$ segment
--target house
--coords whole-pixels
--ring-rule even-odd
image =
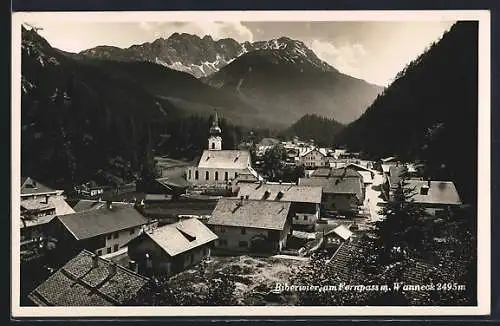
[[[409,179],[405,181],[403,186],[411,191],[411,201],[421,206],[432,216],[439,216],[445,213],[449,210],[462,204],[459,194],[453,182],[449,181],[437,181],[425,180]]]
[[[312,147],[304,151],[299,152],[299,160],[297,164],[302,165],[306,168],[314,168],[328,166],[327,151],[323,148]]]
[[[96,183],[92,181],[90,181],[79,186],[75,187],[75,192],[79,195],[86,198],[94,198],[100,196],[104,193],[105,187],[101,186],[100,186]]]
[[[347,241],[351,241],[351,240],[353,236],[353,232],[347,227],[346,226],[341,224],[335,228],[328,232],[324,234],[324,245],[326,248],[337,247],[342,243]]]
[[[172,200],[172,196],[164,194],[146,194],[144,200],[143,198],[143,203],[146,205],[151,205],[167,203],[171,201]]]
[[[322,188],[313,186],[300,186],[293,184],[282,184],[260,183],[258,184],[243,184],[239,186],[237,195],[246,199],[255,200],[266,200],[287,202],[291,203],[290,212],[292,216],[292,223],[295,227],[304,227],[309,228],[314,227],[315,222],[320,218],[320,207],[322,195]]]
[[[131,205],[115,205],[114,203],[108,202],[103,208],[87,210],[72,214],[58,216],[51,221],[50,230],[51,236],[57,239],[58,245],[57,251],[61,253],[61,257],[73,254],[75,250],[87,249],[95,253],[100,256],[117,252],[121,247],[139,234],[141,230],[149,221],[144,217]]]
[[[171,174],[170,176],[164,177],[159,178],[155,179],[157,186],[152,188],[156,189],[155,193],[159,194],[163,193],[172,195],[176,196],[178,195],[185,194],[190,184],[182,177]]]
[[[210,250],[214,242],[218,237],[206,226],[196,218],[182,219],[176,223],[157,228],[150,231],[141,233],[138,237],[132,240],[128,244],[128,254],[131,259],[136,262],[140,273],[171,276],[197,264],[210,255]]]
[[[362,165],[354,163],[347,163],[346,168],[354,170],[358,172],[361,176],[364,184],[367,185],[373,183],[374,176],[379,173],[378,172],[372,169]]]
[[[322,187],[322,203],[321,208],[324,213],[331,213],[343,215],[355,215],[359,213],[359,207],[363,204],[364,198],[364,189],[361,177],[345,177],[333,175],[327,178],[313,177],[299,179],[299,185],[308,186],[317,186]],[[348,171],[353,171],[349,169],[345,169]]]
[[[251,156],[249,150],[222,150],[222,133],[218,123],[217,111],[215,115],[208,140],[208,149],[204,151],[197,165],[193,167],[188,167],[186,174],[186,178],[189,184],[196,186],[205,186],[222,187],[227,186],[230,181],[236,179],[240,173],[251,174],[254,172],[251,168]],[[262,178],[257,175],[257,179]]]
[[[230,183],[233,185],[233,184],[244,183],[256,183],[261,182],[265,179],[263,177],[259,175],[257,171],[250,166],[245,170],[241,171]]]
[[[215,249],[222,251],[235,252],[250,252],[261,253],[278,252],[286,247],[287,240],[292,231],[291,226],[290,202],[282,202],[278,201],[222,198],[218,202],[207,224],[219,238],[215,243]]]
[[[21,181],[20,221],[21,250],[26,249],[31,246],[36,244],[47,236],[47,224],[57,215],[61,215],[74,213],[74,211],[66,201],[62,190],[55,190],[40,183],[29,177],[24,177]]]
[[[64,265],[30,293],[28,297],[32,303],[38,306],[60,306],[64,307],[79,306],[117,306],[126,304],[135,298],[137,294],[149,281],[149,279],[110,261],[99,257],[93,253],[87,250],[83,250]]]
[[[201,219],[211,215],[217,203],[217,199],[204,199],[182,198],[178,199],[161,203],[151,203],[142,205],[138,208],[142,215],[151,220],[158,220],[159,224],[169,224],[177,222],[180,216],[185,215],[199,216]]]

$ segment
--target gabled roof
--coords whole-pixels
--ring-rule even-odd
[[[21,180],[21,188],[20,190],[21,196],[25,195],[34,195],[50,193],[56,193],[63,192],[59,190],[55,190],[49,187],[44,185],[29,177],[22,177]]]
[[[155,229],[151,232],[146,232],[141,235],[141,237],[148,237],[155,243],[165,251],[168,255],[172,257],[192,249],[206,244],[219,238],[206,226],[202,222],[195,218],[190,218],[168,225]]]
[[[312,172],[310,176],[313,177],[325,177],[325,178],[329,176],[330,174],[331,169],[329,168],[318,168]]]
[[[304,151],[300,152],[299,151],[299,156],[302,157],[307,155],[315,151],[319,153],[324,156],[327,156],[327,152],[326,149],[322,148],[318,148],[314,147],[315,148],[310,148]]]
[[[93,258],[94,254],[87,250],[83,250],[29,294],[29,299],[39,306],[111,306],[120,305],[129,301],[135,297],[140,289],[149,281],[149,279],[113,263],[107,259],[97,258],[97,267],[93,267]]]
[[[449,181],[431,181],[429,189],[427,195],[422,195],[420,192],[421,188],[428,185],[428,181],[422,180],[418,180],[410,179],[405,181],[405,188],[411,189],[415,188],[414,195],[410,198],[416,203],[432,204],[453,205],[460,205],[461,203],[460,197],[456,188],[453,182]]]
[[[343,239],[343,240],[347,240],[351,237],[353,236],[353,232],[348,229],[345,225],[339,225],[334,229],[326,234],[327,235],[329,235],[333,233],[337,235]]]
[[[338,178],[336,177],[345,178],[356,178],[361,179],[362,177],[360,173],[354,169],[348,168],[347,166],[342,168],[332,169],[330,173],[329,177],[331,177]]]
[[[358,200],[362,201],[362,187],[360,179],[356,178],[299,178],[299,185],[310,186],[318,186],[322,187],[323,193],[332,194],[352,194],[356,196]]]
[[[102,201],[94,200],[87,200],[83,199],[78,201],[78,202],[73,208],[75,212],[79,212],[92,209],[98,209],[103,207],[106,203]]]
[[[198,168],[206,168],[229,169],[246,169],[250,161],[250,155],[249,151],[245,150],[205,150],[198,164]]]
[[[321,187],[291,185],[284,184],[255,183],[251,184],[241,184],[239,187],[238,196],[249,196],[249,199],[254,200],[268,200],[289,202],[312,203],[321,203],[322,191]]]
[[[89,210],[101,209],[106,207],[106,202],[101,200],[100,200],[81,199],[83,200],[79,200],[73,208],[74,212],[80,212],[84,211]],[[112,202],[112,205],[118,207],[130,207],[134,204],[122,202]]]
[[[33,198],[25,199],[20,201],[21,213],[24,211],[38,211],[50,209],[55,209],[55,215],[62,215],[74,213],[73,208],[68,204],[63,196],[59,195],[51,195],[46,198]],[[47,199],[47,203],[44,201]]]
[[[189,183],[181,176],[172,176],[174,175],[167,177],[157,178],[156,181],[162,185],[170,189],[173,187],[182,188],[188,187]]]
[[[376,173],[378,172],[374,170],[365,166],[351,162],[352,163],[347,163],[346,167],[348,168],[352,168],[359,171],[360,170],[369,171],[367,172]]]
[[[214,225],[254,228],[274,230],[283,230],[287,219],[291,202],[283,202],[260,200],[246,200],[240,201],[240,199],[221,198],[211,216],[207,224]]]
[[[149,221],[141,215],[132,205],[113,205],[111,209],[105,207],[97,209],[82,211],[77,213],[60,216],[56,217],[74,237],[78,240],[90,238],[146,224]]]

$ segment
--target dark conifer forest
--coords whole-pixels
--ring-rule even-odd
[[[428,164],[428,173],[433,179],[454,181],[464,202],[474,204],[476,199],[478,134],[478,22],[459,21],[441,39],[399,73],[394,82],[374,101],[361,118],[350,124],[337,136],[336,143],[340,145],[346,145],[350,150],[363,152],[367,157],[374,158],[396,154],[407,160],[418,160]]]

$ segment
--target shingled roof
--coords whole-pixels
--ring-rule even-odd
[[[106,207],[104,208],[87,210],[72,214],[70,214],[56,217],[77,240],[85,239],[118,231],[146,224],[149,221],[141,215],[132,205],[116,205],[110,209]]]
[[[412,199],[415,203],[431,204],[452,205],[460,205],[461,203],[460,197],[456,188],[453,182],[449,181],[431,181],[430,186],[426,195],[420,193],[420,189],[424,186],[428,186],[430,182],[423,180],[418,180],[410,179],[405,181],[405,188],[411,189],[415,189],[413,194]]]
[[[243,184],[239,185],[239,189],[238,196],[248,196],[248,199],[255,200],[272,200],[289,202],[312,203],[321,203],[322,191],[322,187],[312,186],[303,186],[282,184],[254,183],[252,184]]]
[[[135,297],[140,289],[150,280],[110,261],[99,257],[93,258],[95,256],[91,251],[83,250],[80,253],[52,275],[28,295],[29,299],[39,306],[111,306],[120,305],[129,301]],[[94,259],[96,259],[97,266],[94,266]]]
[[[20,190],[21,196],[46,194],[47,193],[53,193],[55,194],[63,191],[58,190],[55,190],[45,185],[40,183],[33,179],[29,177],[22,177],[21,180],[21,188]]]
[[[359,201],[363,201],[363,194],[362,185],[360,179],[347,177],[345,178],[316,178],[299,178],[299,185],[304,186],[317,186],[322,187],[323,193],[332,194],[351,194],[356,195]]]
[[[211,216],[207,224],[213,225],[217,225],[254,228],[276,230],[283,230],[287,219],[291,203],[289,202],[284,202],[260,200],[244,200],[228,198],[221,198]]]
[[[166,252],[169,256],[173,257],[179,254],[200,246],[204,245],[219,238],[206,226],[202,222],[195,218],[190,218],[152,230],[152,232],[144,232],[140,237],[133,240],[134,241],[140,241],[146,237],[150,239]]]
[[[249,151],[245,150],[205,150],[198,164],[198,168],[206,168],[229,169],[246,169],[250,161],[250,155]]]

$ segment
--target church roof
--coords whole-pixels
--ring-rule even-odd
[[[198,168],[206,168],[229,169],[246,169],[249,165],[250,159],[250,155],[249,151],[245,150],[205,150],[198,164]]]

